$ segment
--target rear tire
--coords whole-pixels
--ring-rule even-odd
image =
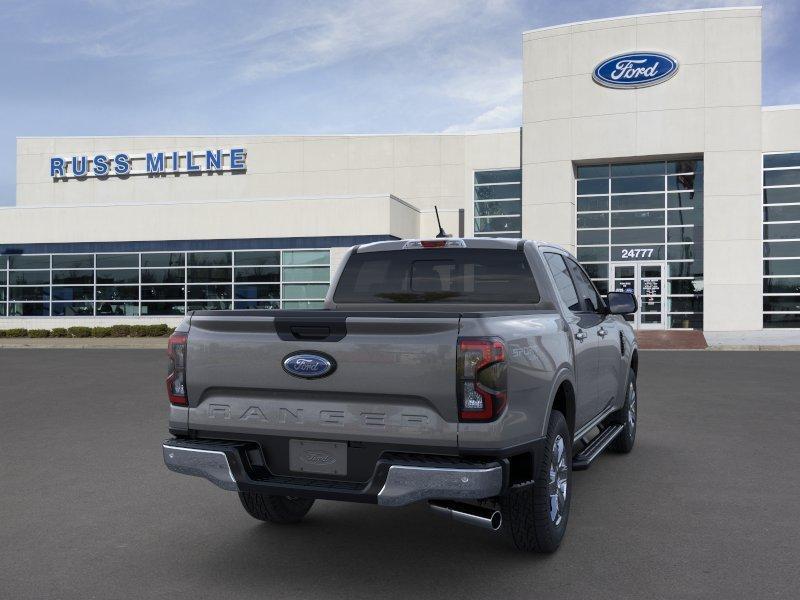
[[[630,369],[626,390],[626,397],[625,402],[621,409],[614,415],[613,422],[623,425],[623,429],[612,442],[609,447],[612,450],[619,453],[629,453],[633,448],[636,435],[636,430],[638,419],[638,397],[636,381],[636,372]]]
[[[520,489],[512,489],[500,498],[500,505],[503,518],[503,529],[508,532],[517,548],[521,550],[540,553],[551,553],[557,550],[565,534],[569,513],[572,484],[572,438],[564,416],[559,411],[552,411],[549,421],[544,454],[537,470],[540,475],[532,484]]]
[[[247,513],[259,520],[280,524],[296,523],[302,520],[314,503],[314,499],[281,496],[264,494],[255,492],[239,492],[239,497],[242,504]]]

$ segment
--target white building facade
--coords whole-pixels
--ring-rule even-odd
[[[445,230],[455,235],[520,237],[553,241],[574,251],[602,293],[610,289],[633,290],[642,302],[634,324],[641,329],[699,329],[725,331],[800,328],[800,107],[761,106],[761,8],[739,8],[677,12],[608,19],[534,30],[523,34],[523,123],[520,129],[462,134],[405,135],[19,138],[17,146],[17,205],[0,210],[0,327],[47,327],[120,322],[176,322],[189,311],[199,309],[318,308],[345,248],[381,239],[432,237],[438,231],[433,210],[438,207]]]

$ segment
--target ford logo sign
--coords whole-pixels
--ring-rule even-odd
[[[283,367],[284,371],[293,376],[309,379],[321,378],[330,374],[336,369],[336,363],[332,357],[318,353],[298,352],[286,356],[283,361]]]
[[[650,86],[663,82],[675,75],[678,69],[678,62],[673,58],[665,54],[649,52],[638,52],[618,55],[608,59],[601,63],[594,69],[593,76],[594,81],[603,86],[613,88],[638,88]]]

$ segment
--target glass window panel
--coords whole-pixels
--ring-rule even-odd
[[[663,260],[665,251],[663,245],[645,244],[641,245],[611,246],[611,261],[656,260]]]
[[[620,266],[618,265],[614,267],[614,271],[615,279],[625,278],[633,280],[635,276],[635,268],[633,265],[629,266]]]
[[[778,293],[789,294],[800,293],[800,277],[786,277],[784,278],[765,278],[763,282],[763,289],[764,293]],[[771,261],[775,263],[779,261]]]
[[[207,300],[209,301],[197,302],[189,302],[188,305],[187,310],[191,311],[196,310],[230,310],[232,305],[230,301],[221,301]]]
[[[139,273],[138,269],[116,269],[112,270],[96,270],[96,283],[101,284],[124,284],[126,283],[139,284]]]
[[[669,245],[667,251],[667,259],[672,260],[689,259],[693,258],[693,245],[688,244],[686,245]]]
[[[607,179],[590,179],[588,180],[581,180],[577,181],[577,195],[603,194],[608,194],[609,188]]]
[[[793,206],[766,206],[764,209],[764,221],[800,221],[800,204]]]
[[[678,161],[673,161],[667,162],[666,169],[668,174],[686,173],[699,172],[703,171],[703,160],[680,160]]]
[[[326,284],[289,284],[283,286],[283,298],[288,299],[324,299],[326,295],[329,286]]]
[[[52,316],[93,316],[94,312],[94,307],[92,302],[53,302],[51,306],[51,312]]]
[[[480,232],[475,232],[474,235],[476,237],[488,237],[497,238],[520,239],[520,232],[513,233],[493,232],[488,232],[484,233]]]
[[[17,303],[9,303],[8,308],[8,312],[9,316],[49,316],[49,303],[23,303],[19,302]]]
[[[329,267],[291,267],[283,269],[283,281],[288,282],[329,282],[330,278],[330,271]]]
[[[786,188],[764,189],[763,194],[765,204],[798,203],[800,203],[800,187],[794,187],[790,188]]]
[[[6,308],[7,308],[5,304],[0,304],[0,316],[6,316]]]
[[[665,210],[659,210],[657,211],[616,212],[611,214],[611,227],[637,227],[663,225],[665,224]]]
[[[227,282],[231,282],[232,273],[230,268],[188,268],[188,283],[206,283]]]
[[[234,301],[234,308],[237,310],[272,310],[280,308],[280,303],[276,301],[257,301],[251,300],[249,301]]]
[[[231,252],[192,252],[187,255],[188,266],[226,266],[231,264],[232,257]]]
[[[609,288],[609,284],[608,280],[601,280],[593,279],[592,281],[595,286],[600,293],[604,296],[608,294]]]
[[[49,300],[50,294],[50,287],[11,287],[9,290],[9,299],[13,301],[44,301]]]
[[[503,184],[505,185],[482,186],[475,186],[474,191],[474,200],[486,200],[512,198],[521,198],[521,184]]]
[[[577,243],[580,244],[590,245],[601,244],[608,244],[609,236],[608,230],[577,230]]]
[[[693,297],[669,297],[668,312],[702,312],[703,308],[703,299],[700,295]]]
[[[187,291],[187,296],[189,300],[223,300],[230,299],[232,295],[230,283],[227,285],[189,285]]]
[[[181,315],[185,314],[185,307],[183,302],[143,302],[141,305],[141,315],[144,316],[151,315],[158,316]]]
[[[325,265],[329,264],[329,250],[304,250],[300,251],[283,251],[283,265]]]
[[[655,209],[659,209],[664,208],[665,204],[664,193],[657,193],[655,194],[641,194],[614,196],[611,197],[611,210]]]
[[[788,311],[800,313],[800,296],[765,296],[763,299],[763,311]]]
[[[791,167],[795,166],[800,167],[800,153],[784,153],[780,154],[774,154],[764,155],[763,163],[765,168],[784,167]]]
[[[139,268],[139,255],[131,253],[133,254],[98,254],[96,258],[96,268],[127,268],[131,267],[135,268]]]
[[[235,264],[238,266],[247,266],[280,265],[280,251],[237,251],[235,254]]]
[[[677,280],[668,280],[668,290],[670,294],[697,294],[702,292],[703,288],[703,279],[677,279]]]
[[[795,223],[791,224],[772,224],[764,225],[764,239],[800,239],[800,223]]]
[[[504,233],[517,232],[521,232],[521,217],[497,217],[493,218],[475,218],[475,231],[484,233],[493,232],[499,232]]]
[[[697,208],[702,206],[703,193],[699,191],[695,191],[693,192],[673,192],[667,194],[667,208]]]
[[[800,257],[799,259],[789,260],[768,260],[764,261],[764,275],[796,275],[800,276]]]
[[[703,325],[703,318],[702,314],[687,314],[683,315],[669,315],[669,327],[675,329],[702,329]]]
[[[99,300],[117,301],[132,300],[138,300],[138,296],[139,290],[138,286],[96,286],[96,299]]]
[[[4,271],[0,271],[0,286],[5,285],[7,280],[6,276],[6,272],[3,270]]]
[[[52,271],[52,284],[92,284],[94,281],[94,270],[66,270],[64,271]]]
[[[611,193],[630,193],[641,192],[664,191],[664,178],[659,176],[650,176],[644,177],[611,178]]]
[[[561,255],[552,253],[545,253],[544,256],[555,282],[557,292],[567,307],[572,311],[580,311],[581,305],[576,288],[570,275],[568,268],[564,259]]]
[[[787,242],[764,242],[764,257],[800,257],[800,242],[794,241]]]
[[[479,171],[475,171],[475,184],[488,184],[493,183],[516,182],[521,181],[521,170],[517,169],[510,169],[508,170],[501,170]]]
[[[763,316],[764,328],[800,328],[800,313],[796,314],[769,314]]]
[[[6,300],[6,288],[4,287],[0,287],[0,302],[2,302]]]
[[[691,209],[693,210],[671,210],[667,212],[667,221],[669,225],[702,225],[702,211]]]
[[[607,262],[609,259],[609,252],[608,247],[578,247],[577,252],[577,257],[580,262]]]
[[[52,268],[55,269],[59,268],[66,269],[92,269],[94,266],[94,256],[91,254],[77,254],[73,255],[52,255]]]
[[[800,184],[800,169],[790,169],[788,170],[766,171],[764,173],[764,186],[787,185],[793,185]]]
[[[183,268],[164,269],[160,268],[158,269],[143,269],[141,272],[142,283],[185,283],[185,272]]]
[[[253,284],[247,285],[237,284],[234,288],[234,294],[236,299],[279,299],[280,297],[279,285],[257,285]]]
[[[310,309],[320,309],[324,308],[324,302],[320,301],[286,301],[283,303],[285,309],[299,310]]]
[[[650,229],[611,229],[611,244],[643,244],[663,242],[665,238],[664,229],[659,227]]]
[[[9,267],[11,269],[50,269],[50,255],[13,255],[8,257]]]
[[[587,265],[582,265],[590,278],[595,279],[601,278],[600,279],[608,277],[608,264],[585,264]]]
[[[89,301],[93,300],[94,288],[91,286],[52,286],[52,299],[55,301],[72,301],[76,300],[83,301]]]
[[[695,273],[695,267],[696,263],[690,262],[675,262],[668,264],[668,274],[670,277],[693,276],[700,273]]]
[[[577,214],[577,225],[578,229],[587,228],[593,228],[608,227],[609,219],[608,213],[590,213],[586,214]]]
[[[50,282],[50,275],[49,271],[11,271],[9,274],[9,285],[48,285]]]
[[[609,178],[609,165],[605,164],[601,165],[585,165],[577,167],[577,179],[588,178],[597,178],[601,177],[605,178]]]
[[[238,267],[234,269],[235,282],[280,282],[280,267]]]
[[[145,286],[143,285],[141,289],[141,298],[143,301],[150,300],[175,300],[184,298],[184,291],[185,287],[182,285],[175,285],[163,286],[149,285]]]
[[[695,228],[691,227],[671,227],[667,229],[667,241],[671,243],[694,242]]]
[[[665,162],[657,162],[635,163],[611,164],[611,177],[620,176],[645,175],[665,175]]]
[[[95,307],[96,315],[101,316],[139,316],[139,310],[138,303],[132,302],[97,302]]]
[[[509,201],[487,201],[475,202],[474,206],[475,216],[491,216],[498,215],[521,214],[521,201],[517,200],[513,200]]]
[[[608,196],[602,197],[591,197],[577,198],[577,212],[590,211],[608,210],[609,204]]]
[[[0,270],[4,270],[6,269],[8,264],[8,260],[7,256],[3,255],[0,255]]]
[[[685,174],[683,175],[673,175],[667,176],[667,190],[685,190],[702,189],[702,177],[694,175]]]
[[[141,267],[146,268],[171,267],[181,267],[185,265],[185,254],[182,252],[177,252],[173,253],[143,253],[141,256]]]

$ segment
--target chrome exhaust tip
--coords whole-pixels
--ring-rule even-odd
[[[502,525],[502,515],[500,511],[485,507],[475,506],[469,504],[451,501],[432,501],[428,503],[432,510],[437,513],[456,521],[469,524],[494,531],[498,531]]]

